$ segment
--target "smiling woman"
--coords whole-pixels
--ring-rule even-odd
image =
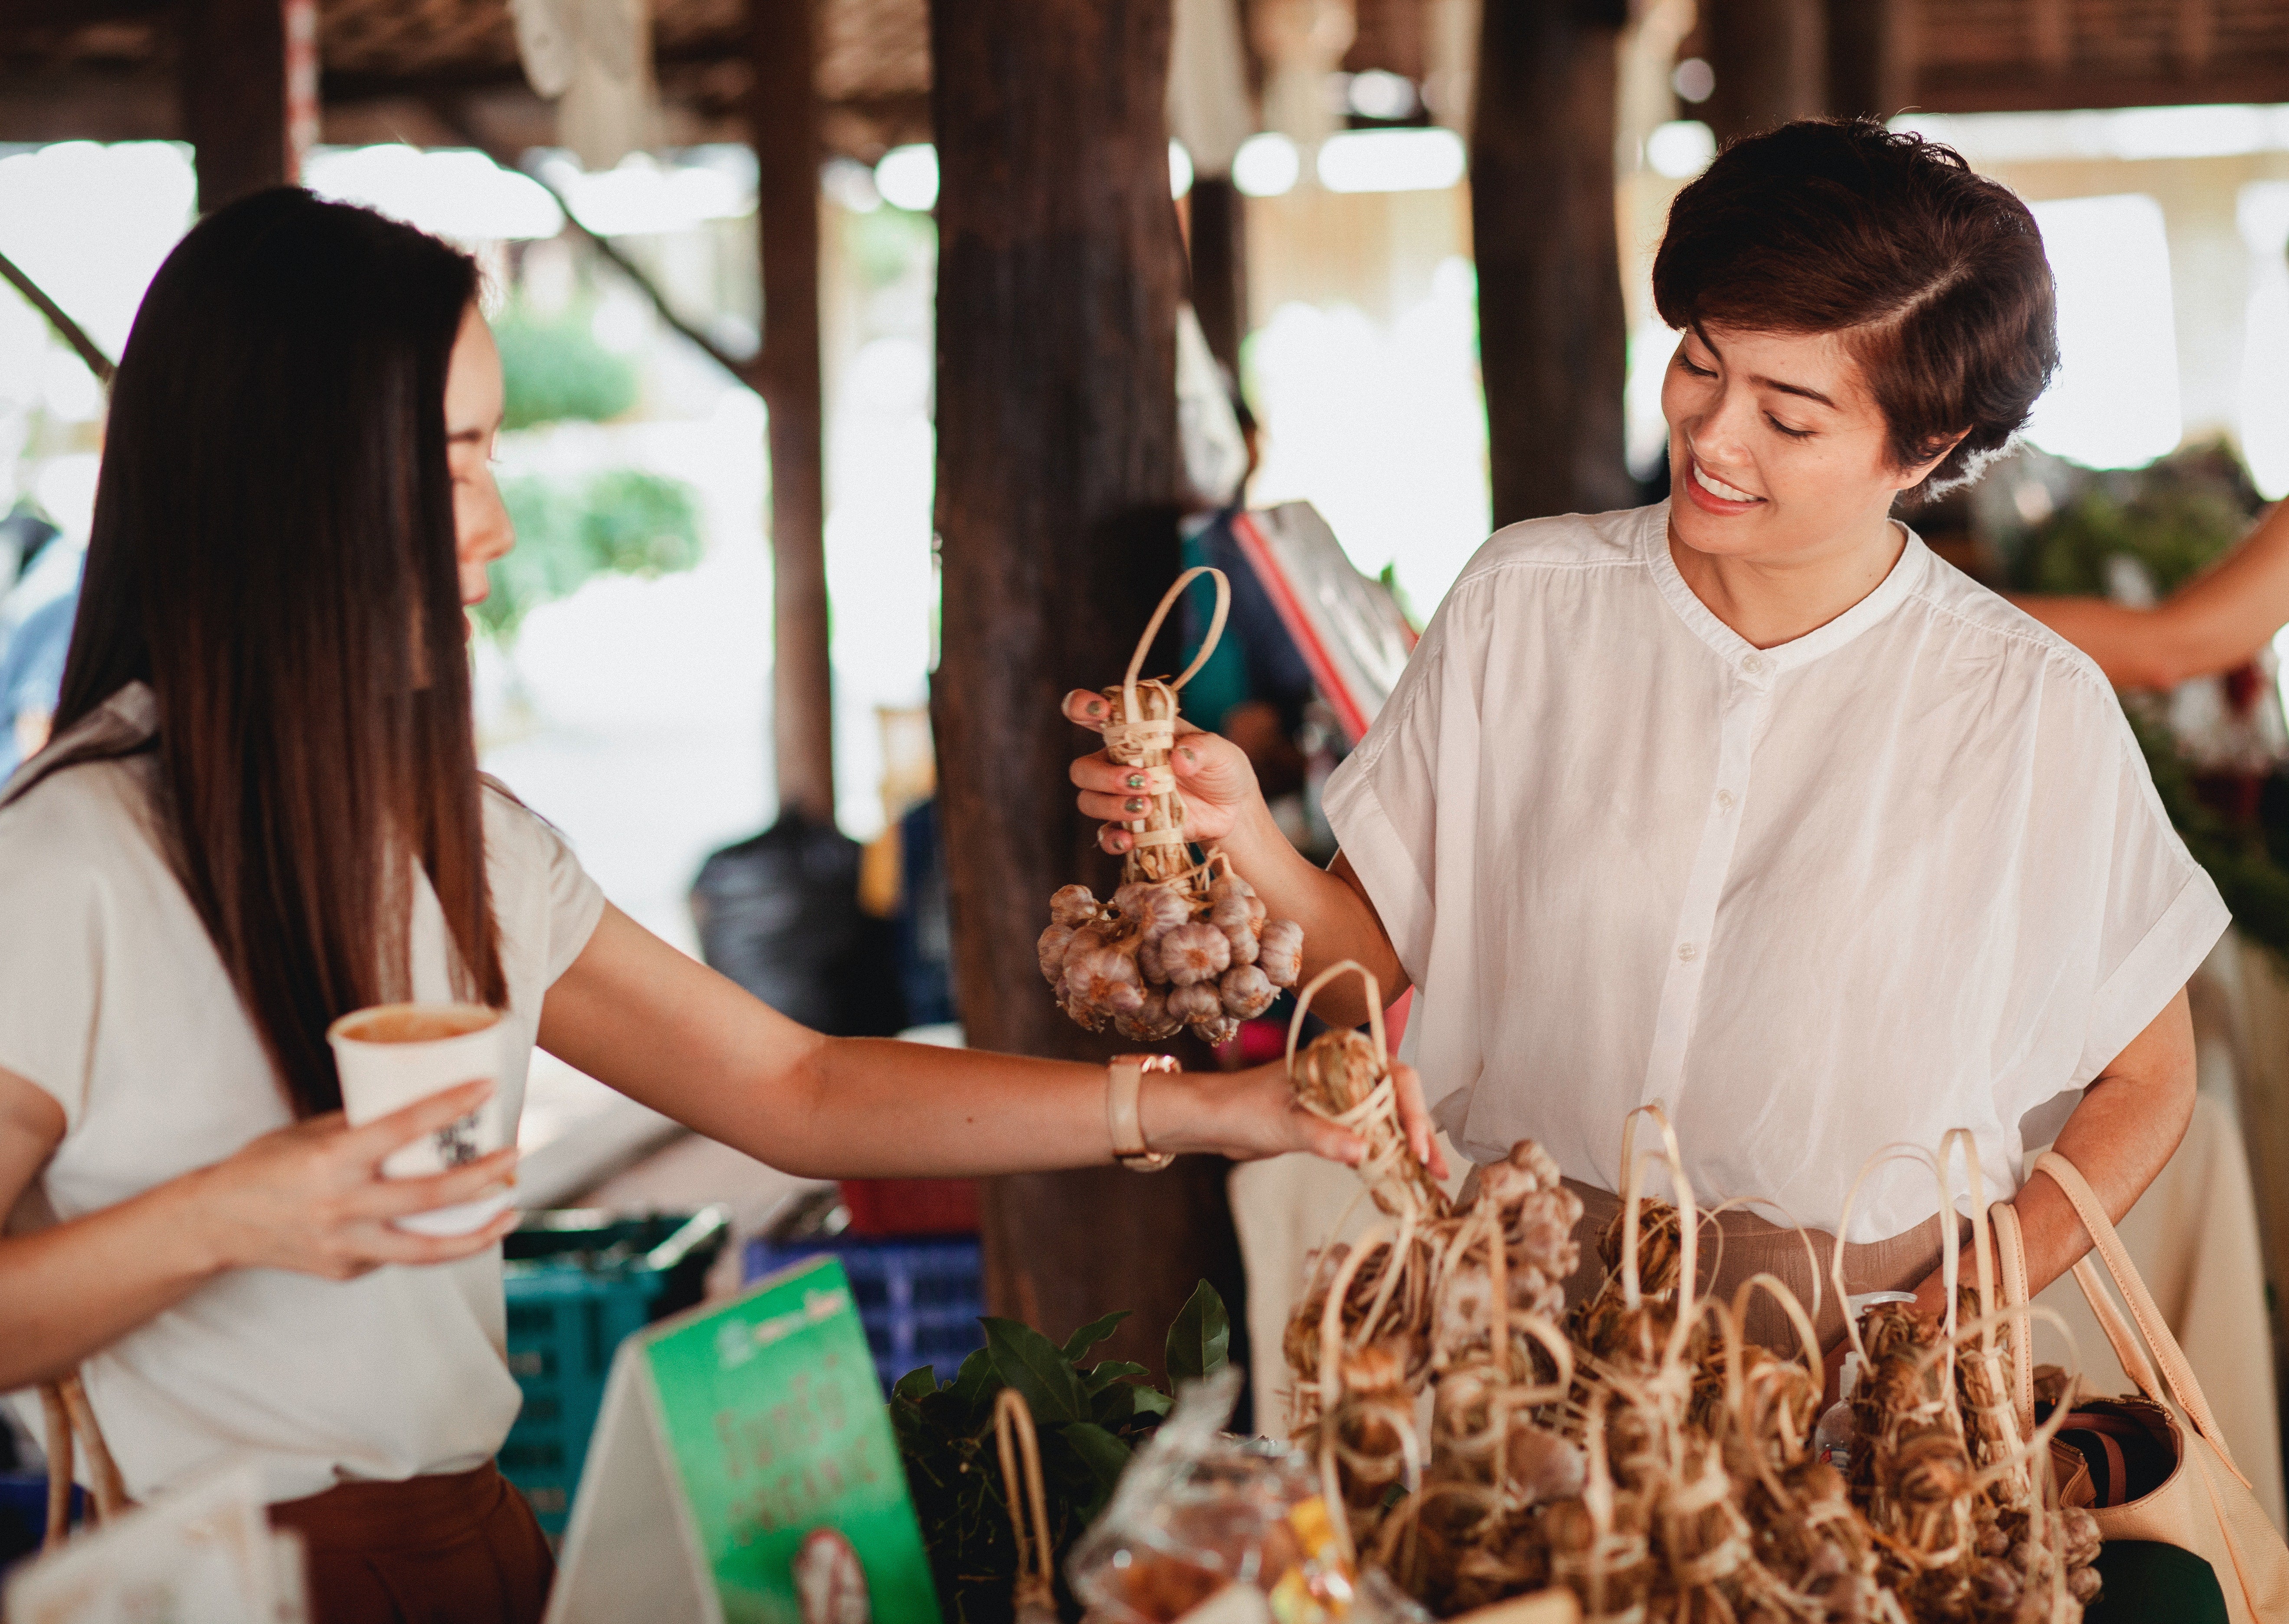
[[[2073,1113],[2056,1140],[2120,1214],[2166,1160],[2191,1112],[2193,1076],[2184,983],[2226,922],[2215,889],[2169,829],[2114,695],[2082,654],[1938,560],[1890,513],[1902,496],[1967,479],[2019,429],[2055,362],[2051,280],[2027,209],[1949,150],[1869,123],[1807,122],[1732,145],[1676,201],[1654,275],[1659,309],[1684,335],[1662,390],[1673,469],[1671,500],[1633,512],[1535,520],[1496,534],[1450,591],[1380,718],[1324,794],[1343,851],[1323,873],[1285,846],[1240,751],[1206,734],[1182,738],[1171,761],[1194,833],[1220,842],[1277,913],[1304,925],[1307,976],[1346,957],[1420,994],[1409,1028],[1435,1113],[1462,1151],[1483,1165],[1528,1136],[1552,1153],[1585,1203],[1585,1245],[1614,1209],[1624,1115],[1658,1100],[1676,1123],[1695,1190],[1832,1225],[1862,1166],[1885,1147],[1970,1128],[1990,1176],[2013,1178],[2027,1114],[2065,1095]],[[1840,1242],[1849,1290],[1906,1289],[1935,1310],[1942,1256],[1955,1237],[1925,1177],[1897,1165],[1869,1175]],[[2088,1245],[2065,1197],[2045,1179],[2015,1195],[2038,1288]],[[1810,1303],[1811,1273],[1762,1216],[1732,1213],[1714,1290],[1729,1296],[1745,1268],[1772,1266]],[[1073,771],[1108,850],[1124,848],[1117,768],[1096,755]],[[1791,1333],[1776,1310],[1763,1330],[1786,1350]]]

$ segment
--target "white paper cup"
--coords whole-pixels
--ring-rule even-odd
[[[358,1127],[451,1087],[483,1079],[496,1082],[495,1094],[475,1111],[391,1152],[380,1165],[385,1178],[424,1177],[466,1165],[510,1143],[513,1134],[498,1086],[504,1063],[505,1028],[502,1012],[474,1005],[405,1003],[374,1007],[351,1013],[332,1023],[326,1034],[335,1055],[348,1123]],[[511,1191],[396,1219],[396,1228],[431,1236],[465,1235],[483,1226],[512,1204]]]

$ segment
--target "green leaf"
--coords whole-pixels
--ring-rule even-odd
[[[985,1348],[969,1353],[959,1368],[950,1390],[967,1411],[982,1418],[994,1392],[1001,1383],[995,1373],[992,1360]]]
[[[922,1398],[939,1390],[933,1366],[927,1365],[907,1373],[892,1388],[894,1397],[917,1403]]]
[[[1082,1464],[1095,1485],[1095,1492],[1082,1509],[1084,1522],[1093,1517],[1109,1497],[1132,1455],[1129,1445],[1099,1426],[1086,1421],[1068,1425],[1059,1429],[1059,1438]]]
[[[1131,1310],[1123,1310],[1110,1313],[1079,1328],[1068,1338],[1063,1349],[1065,1358],[1076,1364],[1095,1347],[1109,1338],[1116,1327],[1131,1314]]]
[[[1115,1382],[1102,1389],[1092,1392],[1090,1399],[1094,1420],[1097,1424],[1109,1428],[1118,1428],[1132,1419],[1135,1413],[1137,1394],[1148,1390],[1126,1382]]]
[[[1095,1365],[1082,1375],[1084,1385],[1089,1393],[1095,1394],[1119,1381],[1129,1377],[1147,1375],[1145,1366],[1130,1362],[1104,1361]]]
[[[1228,1361],[1231,1328],[1228,1314],[1221,1297],[1208,1282],[1202,1278],[1168,1330],[1166,1349],[1167,1369],[1171,1385],[1182,1381],[1197,1380],[1224,1366]]]
[[[1168,1395],[1149,1387],[1133,1387],[1129,1389],[1134,1395],[1131,1404],[1133,1413],[1138,1417],[1148,1416],[1156,1417],[1165,1416],[1172,1407],[1173,1401]]]
[[[1084,1421],[1088,1413],[1084,1394],[1075,1373],[1056,1344],[1019,1321],[985,1316],[982,1320],[987,1337],[987,1350],[996,1373],[1024,1397],[1031,1408],[1038,1426]]]

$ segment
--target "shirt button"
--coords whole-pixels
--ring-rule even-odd
[[[1679,945],[1678,951],[1679,957],[1681,961],[1691,962],[1698,957],[1699,950],[1695,944],[1689,943]]]
[[[1765,667],[1766,662],[1763,657],[1754,652],[1744,657],[1741,662],[1741,667],[1743,672],[1752,675],[1761,673]]]
[[[1728,790],[1719,790],[1716,795],[1716,803],[1720,810],[1729,810],[1735,804],[1735,797]]]

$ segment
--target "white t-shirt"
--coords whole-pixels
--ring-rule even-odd
[[[68,1126],[37,1187],[59,1219],[82,1216],[222,1158],[293,1118],[259,1040],[197,915],[157,843],[150,793],[156,760],[150,752],[41,771],[81,739],[148,737],[156,711],[150,690],[136,683],[24,768],[0,800],[0,1065],[54,1096]],[[520,1389],[506,1368],[501,1260],[497,1248],[452,1265],[384,1268],[345,1284],[277,1270],[242,1270],[220,1276],[82,1365],[87,1392],[132,1494],[143,1499],[228,1457],[259,1461],[273,1501],[301,1497],[347,1479],[390,1479],[475,1468],[496,1453],[520,1406]],[[487,865],[513,1028],[506,1086],[514,1121],[544,994],[584,947],[604,906],[602,894],[549,826],[495,786],[483,795]],[[425,877],[417,875],[411,942],[414,997],[449,999],[446,926]],[[37,1403],[24,1394],[19,1410],[37,1432]]]
[[[1894,1142],[1935,1149],[1949,1128],[1973,1129],[1990,1190],[2014,1189],[2022,1115],[2088,1082],[2165,1007],[2229,922],[2216,889],[2173,832],[2115,695],[2086,656],[1935,557],[1914,537],[1880,586],[1838,618],[1795,641],[1759,652],[1724,625],[1685,584],[1668,549],[1667,507],[1535,521],[1495,534],[1455,584],[1375,727],[1327,785],[1326,811],[1421,995],[1418,1064],[1439,1120],[1466,1154],[1486,1162],[1531,1135],[1575,1178],[1616,1190],[1624,1114],[1659,1100],[1676,1125],[1697,1198],[1766,1198],[1806,1223],[1833,1230],[1862,1162]],[[1911,1229],[1940,1206],[1930,1171],[1895,1161],[1861,1189],[1847,1239],[1873,1240]]]

